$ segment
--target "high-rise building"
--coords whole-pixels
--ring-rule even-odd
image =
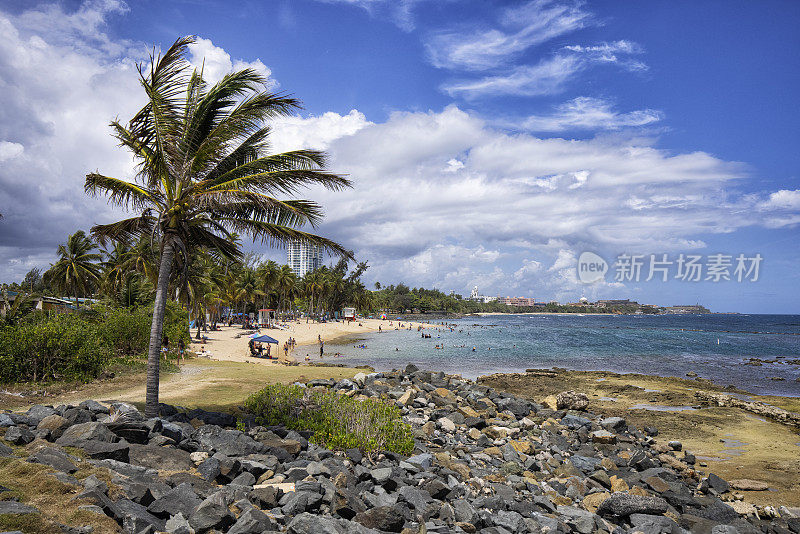
[[[307,273],[323,266],[323,251],[320,246],[314,245],[299,241],[292,241],[287,248],[287,263],[289,266],[298,277],[302,277]]]

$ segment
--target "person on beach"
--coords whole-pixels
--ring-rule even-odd
[[[183,360],[184,356],[185,348],[184,340],[183,339],[179,339],[178,344],[178,349],[179,361]]]
[[[320,344],[320,359],[324,358],[323,357],[324,351],[324,342],[321,341]]]
[[[162,342],[162,352],[164,355],[164,359],[166,360],[167,359],[167,355],[169,348],[169,341],[168,336],[164,335]]]

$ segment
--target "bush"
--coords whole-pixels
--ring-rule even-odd
[[[86,379],[96,377],[108,362],[110,351],[95,325],[76,315],[63,314],[32,322],[27,322],[14,326],[7,326],[0,329],[0,382],[36,381],[53,377],[69,379]]]
[[[327,448],[338,449],[358,448],[367,453],[375,451],[387,451],[408,454],[413,450],[414,444],[411,428],[402,421],[401,412],[397,407],[375,399],[357,400],[326,390],[305,388],[297,385],[285,385],[277,384],[268,386],[248,398],[245,402],[245,409],[255,416],[256,423],[262,425],[282,425],[290,429],[312,431],[311,441]]]
[[[0,383],[47,380],[51,379],[90,380],[98,376],[113,358],[120,361],[146,357],[149,341],[152,316],[152,306],[132,309],[97,306],[79,313],[48,314],[41,312],[30,315],[15,325],[0,327]],[[189,345],[188,313],[174,302],[169,301],[165,315],[163,333],[169,337],[171,349],[177,347],[178,341],[183,339],[185,346]]]

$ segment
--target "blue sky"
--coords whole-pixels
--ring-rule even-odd
[[[350,174],[356,185],[350,193],[307,192],[325,205],[328,215],[321,229],[370,261],[367,281],[398,282],[466,293],[475,284],[486,294],[532,296],[538,299],[627,298],[665,305],[700,301],[716,311],[799,312],[798,227],[800,223],[800,111],[796,103],[800,74],[800,3],[787,1],[637,2],[536,0],[499,2],[455,0],[140,1],[99,0],[84,2],[0,2],[0,83],[6,96],[0,124],[0,279],[20,278],[33,265],[47,266],[69,231],[118,216],[102,203],[82,196],[83,174],[96,169],[109,174],[130,175],[130,160],[115,148],[106,124],[114,117],[128,118],[141,102],[132,65],[152,46],[166,46],[182,34],[198,35],[192,59],[213,77],[246,65],[270,75],[272,89],[294,93],[306,103],[303,114],[275,123],[275,150],[304,146],[329,150],[334,171]],[[763,256],[757,282],[614,281],[613,265],[605,281],[585,286],[575,276],[577,257],[587,249],[612,262],[621,253],[637,254]],[[280,260],[281,252],[252,247]]]

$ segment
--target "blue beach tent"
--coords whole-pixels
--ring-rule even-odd
[[[267,343],[271,343],[278,344],[279,342],[275,339],[267,335],[262,335],[257,337],[253,337],[252,340],[256,342]]]

